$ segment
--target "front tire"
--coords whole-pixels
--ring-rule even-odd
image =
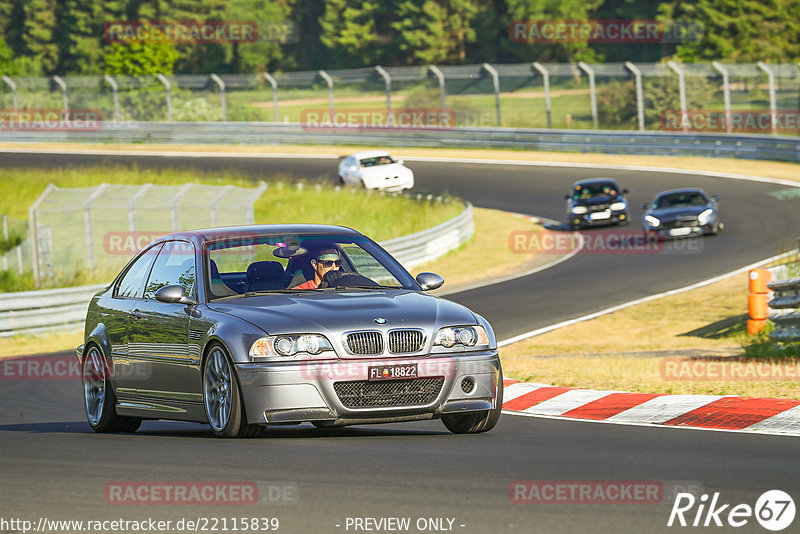
[[[82,382],[84,393],[84,403],[88,422],[93,430],[98,433],[115,432],[135,432],[141,424],[141,419],[121,416],[116,413],[116,397],[109,376],[110,375],[105,359],[97,346],[90,344],[87,354],[82,363]]]
[[[257,436],[261,429],[259,425],[248,424],[243,401],[237,380],[227,352],[221,345],[213,345],[203,365],[203,401],[208,421],[215,435],[222,438],[251,437]]]
[[[489,410],[458,415],[446,415],[442,417],[442,422],[449,431],[455,434],[480,433],[487,432],[493,428],[499,420],[501,415],[503,400],[503,384],[501,377],[498,387],[496,408]]]

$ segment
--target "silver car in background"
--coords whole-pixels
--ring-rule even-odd
[[[502,402],[502,374],[495,336],[487,321],[463,306],[425,292],[443,285],[440,276],[423,272],[415,279],[377,243],[350,228],[319,225],[280,225],[208,229],[176,233],[161,237],[139,253],[108,286],[93,297],[87,313],[84,344],[77,349],[82,368],[85,409],[91,427],[98,432],[135,431],[143,419],[169,419],[207,423],[221,437],[255,436],[265,425],[310,422],[319,427],[420,420],[438,418],[454,433],[488,432],[499,420]],[[325,274],[318,288],[301,290],[294,287],[313,278],[312,251],[325,249],[339,254],[338,272]]]

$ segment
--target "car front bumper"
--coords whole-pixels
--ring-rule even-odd
[[[489,410],[497,407],[498,389],[503,385],[498,351],[481,351],[470,353],[438,354],[426,357],[351,360],[313,361],[286,363],[257,363],[237,364],[236,367],[249,423],[294,423],[317,421],[333,425],[391,422],[438,418],[442,415]],[[368,380],[369,367],[413,363],[418,367],[417,378],[412,380]],[[471,382],[473,386],[465,391],[462,385]],[[348,393],[344,397],[339,395],[344,387]],[[429,388],[424,394],[419,394],[422,387]],[[362,406],[353,406],[354,400]]]
[[[604,218],[593,218],[591,213],[578,215],[570,213],[569,215],[571,224],[573,226],[587,227],[596,226],[601,226],[626,223],[628,222],[628,216],[627,212],[621,211],[614,211]]]

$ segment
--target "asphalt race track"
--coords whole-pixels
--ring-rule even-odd
[[[492,433],[461,437],[449,434],[439,421],[320,430],[309,425],[270,428],[259,440],[216,440],[206,425],[146,421],[135,435],[98,435],[91,432],[84,416],[79,381],[0,381],[0,421],[1,519],[98,519],[165,520],[235,517],[278,517],[281,532],[357,532],[393,530],[353,526],[354,518],[410,517],[410,529],[394,531],[519,532],[636,532],[693,531],[697,528],[667,527],[674,487],[690,487],[710,495],[719,492],[719,504],[754,504],[765,490],[781,489],[800,501],[800,468],[797,461],[797,438],[721,432],[626,426],[505,415]],[[482,207],[497,208],[563,220],[563,198],[574,179],[611,175],[629,190],[633,229],[638,229],[639,205],[661,190],[681,186],[699,186],[721,197],[721,214],[728,228],[719,236],[698,241],[703,250],[677,254],[582,254],[536,275],[448,296],[489,318],[501,339],[657,292],[672,289],[736,269],[795,246],[800,220],[797,201],[779,201],[768,194],[785,186],[706,177],[630,171],[418,162],[409,159],[421,191],[451,191]],[[109,162],[147,167],[194,166],[207,170],[236,168],[256,178],[281,171],[298,177],[334,179],[336,161],[319,159],[185,158],[7,154],[0,155],[3,166],[60,166]],[[138,481],[167,482],[255,482],[262,488],[289,488],[290,499],[242,505],[123,505],[107,499],[108,485]],[[565,481],[658,482],[665,488],[657,502],[638,503],[549,504],[512,502],[514,481]],[[752,516],[744,528],[710,527],[713,532],[765,532]],[[418,530],[417,520],[446,517],[442,524],[428,523]],[[697,505],[685,517],[694,521]]]

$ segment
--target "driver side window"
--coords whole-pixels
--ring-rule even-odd
[[[165,243],[155,262],[144,292],[144,299],[155,299],[155,293],[161,288],[168,285],[179,285],[183,287],[185,295],[192,296],[194,292],[195,274],[195,257],[193,244],[185,241],[170,241]]]

